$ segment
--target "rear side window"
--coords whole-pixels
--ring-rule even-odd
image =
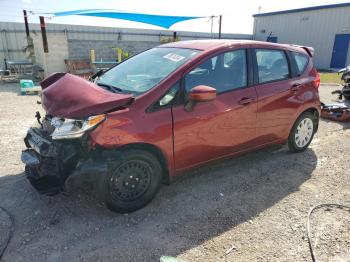
[[[306,55],[300,53],[292,52],[293,55],[296,63],[297,68],[297,74],[300,75],[304,72],[307,66],[309,59]]]
[[[263,49],[256,49],[256,55],[258,70],[259,83],[264,83],[274,81],[281,80],[289,78],[289,72],[288,61],[285,52],[281,50]]]

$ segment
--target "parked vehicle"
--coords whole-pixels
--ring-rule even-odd
[[[38,126],[30,128],[25,139],[27,149],[22,152],[22,159],[26,166],[26,175],[34,187],[44,194],[55,194],[64,189],[66,181],[78,176],[93,176],[107,206],[116,212],[129,212],[141,208],[153,199],[162,183],[169,183],[186,170],[220,159],[230,157],[271,145],[287,143],[291,152],[303,152],[309,145],[318,127],[320,108],[318,89],[321,80],[312,63],[313,48],[253,41],[229,40],[202,40],[170,43],[148,50],[129,59],[97,77],[94,83],[70,74],[58,73],[50,76],[42,82],[42,105],[46,112],[45,117],[38,116]]]
[[[343,87],[342,90],[338,90],[331,93],[334,94],[338,94],[340,100],[343,99],[350,100],[350,64],[348,67],[341,69],[338,72],[338,74],[342,74],[341,78]]]

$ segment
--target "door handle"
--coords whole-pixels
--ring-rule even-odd
[[[255,99],[253,98],[245,97],[240,100],[238,102],[239,105],[247,105],[255,101]]]
[[[291,90],[292,91],[296,92],[297,91],[301,88],[301,84],[300,83],[296,83],[292,85]]]

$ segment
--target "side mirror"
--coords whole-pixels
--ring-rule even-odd
[[[189,99],[187,103],[185,105],[185,110],[189,112],[193,110],[193,108],[197,102],[206,102],[214,100],[216,97],[216,89],[208,86],[203,85],[199,85],[197,86],[192,88],[189,93]]]
[[[197,86],[192,88],[189,93],[189,99],[193,101],[194,102],[206,102],[214,100],[216,97],[216,89],[208,86],[203,85],[199,85]]]

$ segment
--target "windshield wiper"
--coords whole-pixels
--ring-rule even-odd
[[[110,91],[119,92],[123,92],[123,89],[119,88],[109,84],[97,82],[96,84],[99,86],[107,87]]]
[[[100,77],[101,76],[105,73],[105,71],[101,69],[102,70],[100,70],[91,76],[90,78],[93,80],[96,78]]]

